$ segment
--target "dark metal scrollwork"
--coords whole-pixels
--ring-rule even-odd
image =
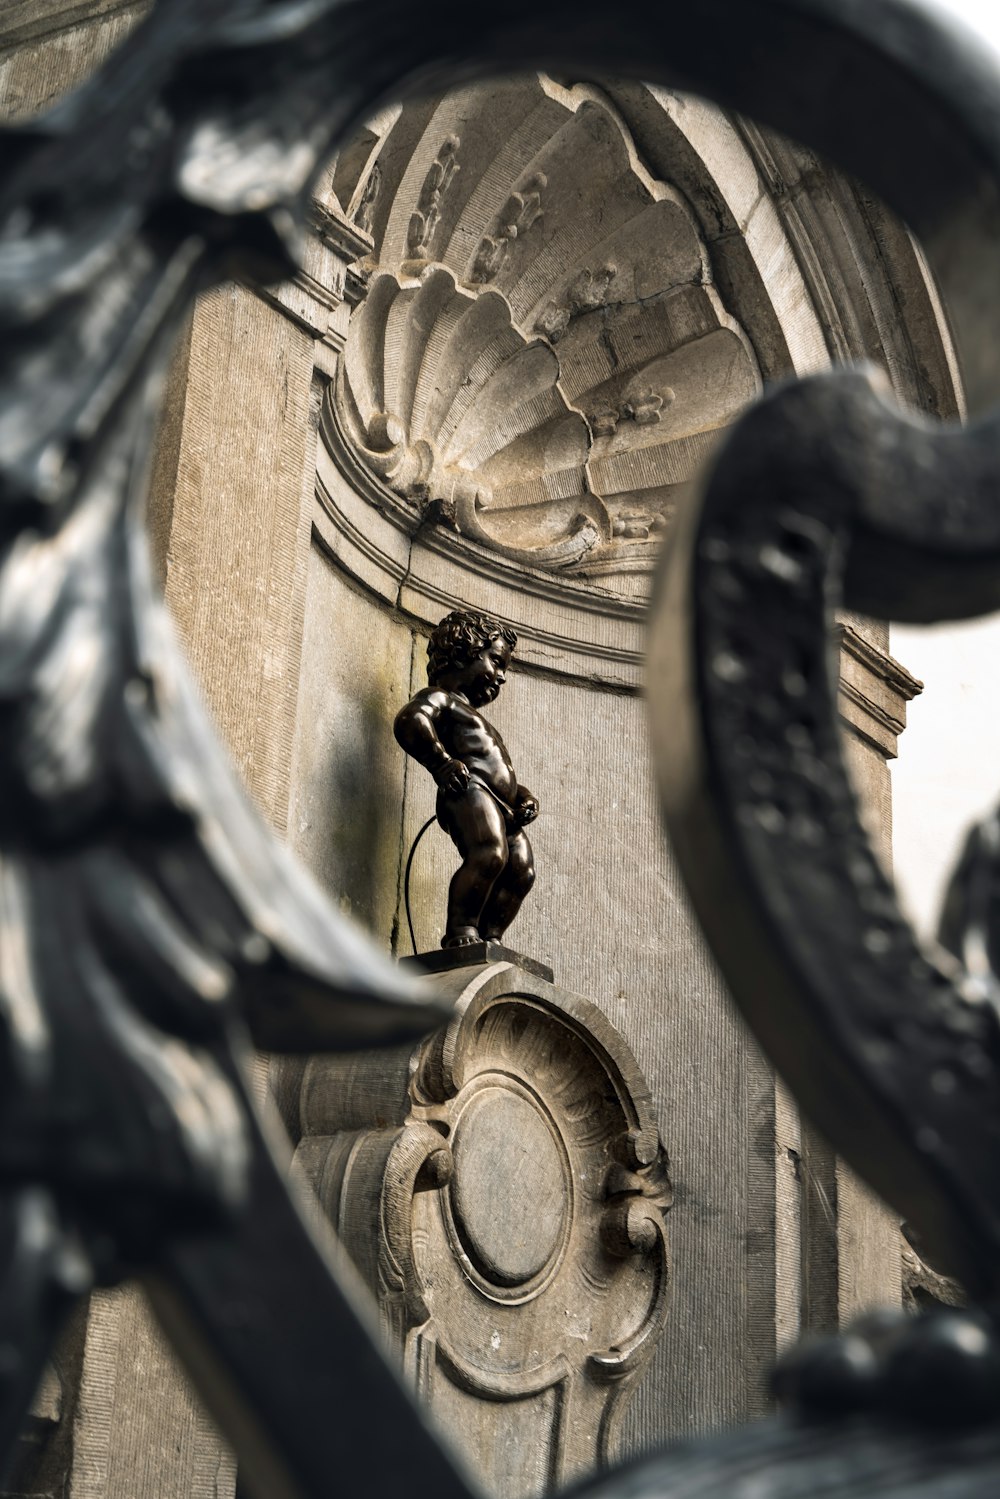
[[[197,290],[231,271],[280,276],[292,263],[296,208],[325,139],[290,97],[263,127],[250,57],[266,58],[273,35],[301,30],[302,8],[166,4],[93,82],[29,130],[6,131],[0,210],[0,773],[5,792],[0,809],[0,1342],[13,1352],[0,1369],[0,1448],[9,1448],[62,1315],[93,1284],[141,1272],[173,1339],[242,1455],[249,1483],[263,1494],[324,1492],[333,1456],[324,1437],[332,1408],[356,1430],[373,1400],[388,1402],[394,1434],[378,1455],[384,1483],[401,1482],[419,1452],[434,1487],[465,1490],[374,1350],[349,1279],[305,1229],[249,1102],[243,1077],[249,1038],[266,1049],[311,1050],[367,1045],[421,1034],[442,1016],[332,908],[251,809],[201,704],[151,581],[143,533],[147,451],[170,337]],[[207,52],[230,58],[205,74]]]
[[[247,1033],[268,1049],[347,1047],[415,1035],[438,1017],[327,905],[250,810],[200,705],[149,577],[141,530],[147,453],[170,336],[197,291],[230,274],[276,279],[290,272],[311,182],[336,139],[389,91],[522,65],[597,66],[693,89],[786,130],[866,179],[918,232],[950,306],[974,409],[1000,395],[995,329],[1000,328],[1000,82],[986,61],[936,20],[895,0],[707,0],[687,9],[641,6],[628,23],[599,1],[520,0],[499,9],[332,0],[164,0],[93,80],[39,121],[0,133],[0,939],[0,1344],[17,1352],[0,1371],[0,1447],[9,1444],[64,1309],[95,1280],[145,1273],[168,1328],[263,1495],[319,1496],[338,1482],[459,1495],[466,1489],[383,1365],[355,1308],[350,1279],[303,1230],[247,1100],[240,1068]],[[808,1111],[980,1295],[996,1295],[1000,1262],[998,1028],[992,983],[917,950],[862,833],[838,749],[825,621],[837,603],[903,619],[951,618],[1000,606],[1000,419],[949,432],[901,415],[863,374],[824,377],[774,393],[734,429],[670,553],[657,616],[651,689],[668,822],[697,906],[736,996]],[[764,1473],[774,1496],[826,1492],[902,1493],[921,1462],[955,1481],[949,1492],[984,1495],[996,1487],[998,1428],[938,1439],[872,1419],[851,1444],[779,1423],[614,1475],[614,1492],[735,1493],[737,1481]]]
[[[833,1143],[925,1236],[938,1255],[972,1290],[995,1295],[1000,1271],[1000,1202],[992,1168],[1000,1138],[1000,1028],[993,997],[942,952],[937,959],[920,951],[864,831],[840,751],[834,697],[838,667],[828,641],[829,613],[841,603],[873,611],[879,579],[860,582],[852,568],[853,549],[887,543],[881,495],[902,479],[918,523],[946,485],[978,515],[989,484],[991,461],[982,427],[967,439],[981,454],[980,472],[963,475],[948,458],[965,440],[900,417],[862,374],[845,374],[778,390],[744,419],[708,479],[700,512],[685,517],[667,563],[652,671],[654,718],[669,827],[703,923],[740,1005],[800,1099]],[[908,612],[942,608],[950,565],[957,590],[961,569],[945,556],[936,601],[929,547],[915,562]],[[887,616],[903,597],[904,557],[886,575],[894,600],[877,611]],[[684,721],[663,707],[679,698],[688,705]]]

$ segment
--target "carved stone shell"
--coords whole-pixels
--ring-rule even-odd
[[[368,468],[420,511],[515,559],[589,574],[646,573],[675,503],[719,432],[760,389],[760,375],[748,338],[723,305],[691,213],[680,193],[645,170],[623,120],[598,89],[534,76],[461,91],[399,112],[354,193],[375,240],[366,294],[352,315],[336,395],[342,427]]]

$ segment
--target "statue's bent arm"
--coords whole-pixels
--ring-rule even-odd
[[[394,722],[394,734],[401,747],[437,779],[453,762],[454,758],[445,747],[438,733],[437,725],[445,705],[445,695],[440,692],[421,693],[400,711]]]

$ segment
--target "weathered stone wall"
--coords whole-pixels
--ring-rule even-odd
[[[175,370],[175,381],[183,386],[183,415],[176,433],[178,455],[172,493],[171,526],[165,552],[165,594],[203,689],[247,788],[272,825],[281,832],[286,818],[292,733],[296,715],[311,498],[302,478],[311,469],[316,435],[310,412],[314,338],[246,288],[229,283],[198,301],[187,346],[186,368]]]
[[[816,1141],[803,1139],[795,1108],[777,1094],[773,1076],[734,1013],[695,923],[661,831],[648,757],[644,702],[638,693],[516,667],[507,685],[490,713],[511,751],[519,775],[541,800],[542,813],[530,831],[538,868],[538,881],[509,934],[510,946],[553,965],[558,983],[595,1001],[621,1032],[650,1083],[676,1191],[669,1224],[675,1282],[666,1332],[624,1426],[628,1449],[745,1418],[766,1408],[765,1377],[778,1346],[807,1325],[834,1325],[866,1306],[899,1301],[898,1229],[888,1212]],[[339,901],[399,955],[411,951],[402,896],[402,869],[413,838],[435,807],[433,780],[396,747],[390,730],[395,711],[425,681],[426,633],[389,601],[375,598],[316,548],[310,564],[289,838]],[[446,836],[434,827],[419,845],[410,894],[419,949],[436,947],[443,930],[445,891],[457,857]],[[883,749],[851,732],[850,754],[875,816],[882,816],[888,773]],[[867,692],[875,695],[877,679],[867,672]],[[861,721],[858,701],[844,705]],[[470,581],[468,603],[479,601]]]
[[[8,0],[0,16],[0,111],[4,119],[15,120],[39,114],[91,74],[148,11],[151,0]]]
[[[292,797],[288,825],[289,840],[336,900],[386,947],[406,952],[405,938],[399,936],[401,869],[404,815],[411,815],[404,784],[413,773],[391,735],[392,718],[410,697],[417,643],[407,622],[351,587],[314,545],[310,557],[300,699],[292,764]],[[417,919],[426,925],[427,911],[422,908]],[[430,931],[425,945],[433,945]]]

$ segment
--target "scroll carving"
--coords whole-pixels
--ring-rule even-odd
[[[554,345],[564,333],[573,317],[607,305],[611,286],[617,273],[617,266],[613,263],[608,263],[596,270],[584,268],[574,280],[564,300],[554,300],[547,305],[535,322],[535,331],[542,334]]]
[[[514,240],[525,237],[543,215],[541,194],[548,185],[546,175],[539,171],[529,175],[519,189],[512,191],[491,232],[483,237],[478,247],[469,278],[471,285],[484,285],[496,279],[503,269]]]
[[[376,162],[368,176],[355,213],[355,221],[359,229],[366,233],[372,233],[375,209],[381,187],[382,175],[380,165]]]
[[[620,1038],[597,1008],[508,963],[493,963],[424,981],[458,996],[456,1018],[412,1058],[398,1054],[394,1126],[379,1128],[378,1115],[385,1110],[386,1079],[380,1079],[368,1129],[331,1129],[359,1118],[337,1100],[362,1096],[365,1065],[324,1058],[311,1062],[301,1093],[305,1137],[299,1151],[329,1213],[377,1295],[384,1326],[413,1385],[462,1441],[492,1491],[516,1499],[557,1486],[607,1461],[623,1400],[650,1354],[666,1318],[670,1275],[664,1217],[671,1200],[670,1182],[645,1083]],[[517,1469],[504,1469],[504,1432],[516,1437]],[[346,1090],[341,1078],[346,1064],[353,1078]]]
[[[445,139],[424,180],[416,209],[410,219],[406,243],[410,261],[421,262],[427,260],[434,235],[440,221],[444,199],[455,176],[460,169],[456,156],[461,142],[457,135],[449,135]]]

